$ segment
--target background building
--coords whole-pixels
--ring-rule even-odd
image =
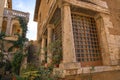
[[[0,3],[0,13],[1,11],[0,16],[0,32],[2,27],[2,22],[3,18],[4,8],[12,9],[12,5],[11,0],[1,0]]]
[[[5,33],[6,37],[4,38],[7,40],[17,40],[17,37],[15,35],[18,31],[22,36],[22,30],[18,17],[24,18],[24,19],[28,24],[29,18],[29,13],[27,13],[15,10],[12,10],[12,0],[1,0],[1,6],[0,4],[1,8],[0,7],[1,11],[1,15],[0,13],[1,16],[0,19],[1,17],[0,26],[1,26],[0,29],[0,33]],[[8,48],[9,46],[10,48],[9,44],[7,47],[6,45],[6,51]]]
[[[0,0],[0,54],[3,54],[4,56],[2,62],[1,60],[1,64],[3,61],[7,63],[7,61],[12,61],[13,59],[14,54],[19,48],[20,47],[16,47],[10,51],[9,50],[13,45],[14,47],[14,43],[12,43],[13,41],[14,42],[19,40],[19,36],[18,36],[14,34],[18,34],[22,36],[22,38],[26,38],[26,32],[24,32],[25,30],[24,31],[22,27],[24,26],[25,27],[24,29],[28,28],[27,27],[27,24],[29,20],[29,13],[27,13],[15,10],[12,9],[12,0]],[[1,68],[0,68],[0,75],[5,73],[2,72],[6,72],[5,69]],[[23,21],[21,21],[20,23],[20,17]],[[10,43],[9,40],[10,41],[12,42]],[[20,43],[23,44],[23,43],[24,42]],[[17,46],[19,46],[18,44]],[[23,63],[25,63],[24,61]],[[22,22],[22,25],[21,23]],[[24,22],[24,25],[23,23]],[[3,35],[4,34],[6,35]],[[25,46],[24,47],[25,49]]]
[[[36,4],[35,11],[34,20],[38,22],[38,32],[37,37],[39,45],[41,48],[41,52],[40,59],[42,63],[45,59],[46,63],[51,63],[52,59],[54,56],[52,52],[49,49],[46,51],[43,50],[44,47],[48,47],[50,43],[52,43],[58,40],[60,40],[61,41],[62,59],[59,66],[59,70],[63,72],[64,78],[65,76],[74,75],[78,75],[84,73],[90,73],[92,68],[94,67],[94,72],[93,70],[94,75],[99,77],[99,79],[94,79],[97,80],[103,80],[103,78],[102,73],[104,74],[103,75],[107,75],[110,77],[104,77],[105,79],[114,80],[120,79],[118,75],[117,77],[117,72],[113,73],[114,78],[110,78],[111,74],[107,74],[106,71],[119,71],[120,69],[120,43],[119,45],[120,37],[120,26],[119,28],[120,22],[120,1],[118,0],[111,1],[109,0],[58,0],[36,0]],[[45,57],[48,56],[47,58]]]

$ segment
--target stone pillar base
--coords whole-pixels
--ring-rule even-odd
[[[71,76],[83,74],[87,74],[94,73],[94,74],[98,73],[103,72],[103,73],[109,71],[119,71],[120,70],[120,66],[119,65],[117,66],[95,66],[94,68],[92,67],[82,67],[81,68],[80,63],[64,63],[60,64],[59,68],[54,68],[54,72],[53,70],[54,74],[58,74],[61,78],[65,78],[67,76]]]
[[[79,69],[81,67],[80,63],[74,62],[70,62],[72,63],[61,63],[59,66],[59,68],[64,69]]]
[[[59,74],[60,76],[60,77],[64,78],[65,76],[72,75],[77,75],[78,73],[77,74],[78,70],[78,69],[82,68],[81,67],[80,63],[74,62],[70,63],[61,63],[59,66],[59,68],[54,68],[54,74]]]

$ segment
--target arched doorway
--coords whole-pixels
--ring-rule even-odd
[[[22,29],[20,27],[19,21],[17,20],[13,20],[12,23],[11,35],[15,35],[17,33],[21,34],[22,33]]]

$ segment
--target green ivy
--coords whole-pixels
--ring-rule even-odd
[[[62,42],[59,40],[57,40],[55,41],[50,44],[49,43],[49,48],[50,50],[53,54],[52,60],[53,66],[54,64],[59,65],[62,59]]]
[[[4,56],[3,52],[4,48],[4,44],[3,43],[5,35],[6,36],[4,32],[1,32],[0,35],[0,47],[1,45],[0,50],[0,68],[4,67],[5,63],[3,61]]]
[[[47,68],[43,66],[41,66],[37,69],[34,67],[30,67],[33,65],[29,66],[26,68],[26,71],[25,69],[22,75],[22,76],[24,79],[25,80],[58,80],[59,76],[59,74],[58,73],[54,75],[52,74],[53,68],[53,66],[47,67]]]
[[[27,22],[25,18],[23,17],[17,17],[19,21],[21,29],[22,29],[22,35],[21,35],[18,33],[14,34],[17,36],[18,36],[18,40],[16,41],[4,40],[4,39],[6,36],[4,32],[1,32],[0,35],[0,43],[1,47],[0,60],[0,67],[5,67],[5,68],[7,71],[12,63],[12,69],[14,74],[19,75],[20,71],[21,64],[24,57],[23,52],[25,51],[23,49],[25,41],[27,40],[26,36],[27,30]],[[4,46],[3,42],[5,41],[9,42],[13,44],[8,50],[8,52],[12,52],[14,48],[18,48],[18,52],[17,50],[14,54],[13,61],[11,63],[7,63],[5,64],[1,61],[3,61],[3,56],[5,56],[1,53],[4,51]]]
[[[0,35],[0,40],[3,40],[4,36],[5,38],[5,33],[3,32],[1,32]]]
[[[20,25],[22,29],[22,37],[25,38],[26,37],[27,29],[28,31],[27,27],[27,23],[26,19],[22,17],[18,17],[19,19]]]
[[[18,36],[18,40],[16,41],[9,41],[13,43],[13,46],[10,47],[8,51],[12,51],[14,48],[18,48],[18,52],[17,50],[14,54],[14,57],[12,62],[12,66],[14,74],[19,75],[20,71],[21,64],[24,57],[23,52],[24,52],[23,47],[24,49],[24,44],[27,39],[26,37],[27,27],[27,23],[25,19],[26,18],[20,17],[18,17],[20,24],[20,26],[22,30],[22,35],[21,35],[18,33],[14,34]]]
[[[18,75],[19,75],[20,71],[21,64],[24,57],[23,53],[20,51],[19,51],[15,53],[12,63],[13,72]]]

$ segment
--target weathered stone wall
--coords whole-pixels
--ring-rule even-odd
[[[120,71],[110,71],[108,72],[103,72],[92,74],[93,73],[86,74],[76,75],[72,76],[68,76],[64,79],[61,80],[120,80],[119,73],[120,75]]]
[[[109,10],[110,10],[110,21],[111,21],[113,25],[114,26],[110,28],[109,26],[108,31],[109,35],[110,34],[109,38],[110,38],[109,42],[110,46],[109,50],[110,48],[110,50],[112,61],[111,63],[113,64],[120,63],[120,42],[119,44],[120,40],[120,7],[119,3],[120,5],[120,0],[103,0],[107,2]]]
[[[99,0],[98,2],[95,0],[89,0],[95,3],[97,5],[89,4],[91,3],[86,4],[85,2],[80,2],[76,0],[62,0],[65,2],[70,3],[68,4],[83,8],[94,11],[97,11],[99,13],[102,18],[101,17],[102,23],[99,24],[102,26],[104,26],[104,29],[103,27],[105,34],[103,35],[102,33],[101,36],[104,36],[106,41],[104,45],[108,46],[104,49],[105,56],[104,54],[102,55],[105,59],[102,61],[106,64],[103,65],[117,65],[119,61],[120,57],[119,54],[120,56],[120,42],[119,44],[120,39],[119,32],[120,32],[119,27],[120,23],[119,22],[120,19],[119,18],[120,13],[119,12],[119,5],[120,1],[116,0],[114,1],[106,0],[108,4],[108,7],[105,2],[102,2],[102,0]],[[38,16],[38,38],[41,38],[42,31],[43,33],[45,29],[44,25],[45,26],[47,25],[45,25],[50,18],[49,17],[53,15],[50,15],[51,11],[52,8],[56,6],[53,6],[53,3],[56,3],[56,0],[52,0],[48,1],[46,0],[42,0],[40,6]],[[107,8],[109,8],[110,12],[110,16],[109,13],[109,12]],[[65,10],[64,12],[69,12]],[[66,21],[68,21],[67,19]],[[99,20],[98,22],[100,22]],[[104,41],[103,39],[102,41]],[[109,59],[106,59],[107,58]],[[106,62],[108,63],[105,63]]]
[[[43,27],[47,21],[47,20],[50,15],[49,15],[51,11],[49,11],[53,8],[53,4],[57,1],[55,0],[41,0],[41,2],[38,14],[38,39],[40,36],[42,31],[41,31]],[[41,26],[42,26],[42,27],[41,28]]]
[[[23,17],[24,19],[24,16],[27,22],[29,21],[29,13],[27,13],[15,10],[11,10],[6,8],[4,10],[4,15],[3,13],[4,17],[4,21],[7,21],[6,28],[6,33],[5,31],[6,35],[10,35],[11,36],[12,35],[13,37],[14,33],[16,33],[19,29],[19,33],[23,34],[22,33],[22,29],[21,29],[19,21],[17,17],[20,16],[18,17]]]
[[[75,59],[74,52],[73,41],[72,32],[71,27],[72,29],[71,19],[71,15],[70,17],[71,11],[71,7],[75,6],[79,8],[79,9],[83,8],[87,12],[92,11],[96,13],[96,16],[94,13],[94,17],[96,17],[96,21],[98,29],[98,33],[100,34],[100,37],[99,37],[101,41],[100,42],[101,48],[104,49],[102,53],[103,61],[103,65],[98,67],[95,67],[96,70],[95,70],[93,75],[94,79],[92,80],[119,80],[119,75],[118,77],[119,72],[120,71],[118,71],[114,73],[115,70],[119,70],[120,69],[118,63],[120,58],[120,36],[119,31],[120,31],[119,27],[120,23],[119,24],[119,19],[118,15],[120,15],[119,12],[119,8],[120,6],[118,4],[120,1],[114,0],[116,1],[112,1],[106,0],[108,3],[108,7],[107,6],[105,2],[104,1],[104,5],[98,2],[96,1],[98,0],[90,0],[96,2],[94,3],[90,3],[82,2],[78,0],[63,0],[64,2],[65,3],[61,3],[62,24],[63,32],[62,38],[64,39],[63,46],[63,61],[60,65],[59,69],[63,70],[63,75],[73,75],[81,74],[80,70],[82,69],[82,68],[79,62],[78,64]],[[42,48],[45,44],[45,41],[44,36],[41,36],[42,32],[44,32],[45,28],[47,28],[47,25],[45,25],[52,15],[49,15],[51,11],[52,7],[51,4],[55,2],[55,0],[51,0],[49,3],[45,0],[42,0],[41,3],[39,11],[38,20],[38,33],[39,33],[38,37],[40,38],[44,37],[42,41]],[[113,76],[114,78],[111,78],[112,74],[109,74],[112,72],[104,72],[107,71],[113,71]],[[80,78],[73,79],[76,77],[74,76],[70,80],[80,80]],[[85,73],[89,73],[85,66]],[[111,68],[112,66],[110,65],[118,65],[113,68]],[[107,65],[109,67],[104,67]],[[103,0],[99,0],[97,1],[101,1]],[[110,10],[110,13],[109,15],[109,11]],[[67,80],[67,79],[68,78],[64,79]],[[115,77],[117,79],[114,79]],[[87,80],[89,79],[84,79]],[[78,69],[78,73],[77,71]],[[113,4],[115,5],[112,5]],[[55,9],[55,6],[54,7]],[[116,69],[117,68],[119,69]],[[108,76],[105,76],[106,75]]]
[[[115,35],[120,35],[120,7],[119,3],[120,5],[120,0],[103,0],[107,2],[108,6],[109,9],[111,14],[110,15],[111,19],[110,19],[113,23],[114,29],[112,28],[109,29],[110,34]]]
[[[39,58],[38,54],[39,50],[38,47],[39,49],[37,42],[35,41],[30,41],[29,44],[28,49],[28,53],[27,62],[32,64],[36,66],[37,68],[39,64]]]

